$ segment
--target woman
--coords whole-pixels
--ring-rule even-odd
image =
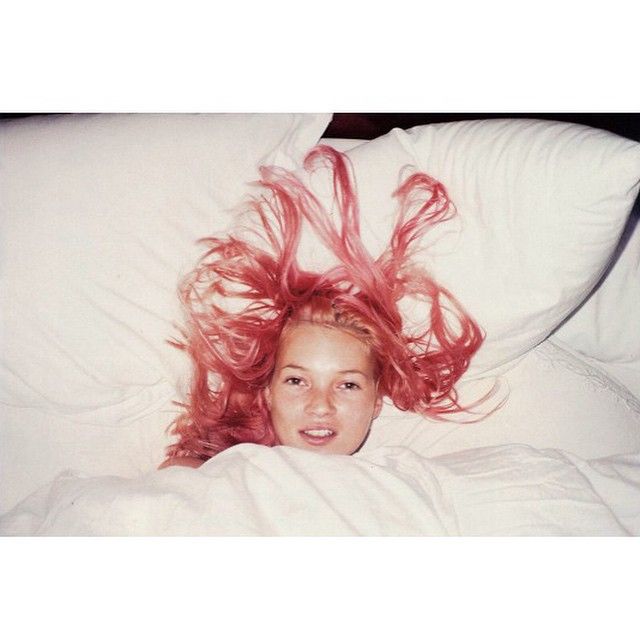
[[[228,237],[203,239],[210,247],[196,270],[182,284],[181,295],[188,317],[183,341],[174,344],[190,353],[194,369],[190,393],[172,430],[179,440],[168,448],[168,458],[162,466],[178,464],[196,467],[222,450],[239,443],[294,446],[323,453],[352,454],[361,447],[386,395],[399,408],[435,418],[461,410],[454,387],[483,341],[482,332],[450,293],[438,285],[419,265],[410,263],[411,251],[429,227],[450,217],[453,209],[443,185],[421,172],[407,178],[393,195],[399,200],[399,212],[388,248],[375,260],[360,241],[358,202],[347,158],[328,146],[318,146],[309,153],[303,166],[310,172],[323,165],[332,171],[334,196],[342,223],[338,230],[319,201],[293,174],[275,167],[261,167],[259,184],[270,194],[251,199],[247,206],[259,224],[252,243],[231,233]],[[322,273],[303,270],[296,259],[303,219],[338,260],[338,265]],[[429,309],[428,328],[413,334],[405,331],[397,303],[406,295],[426,301]]]

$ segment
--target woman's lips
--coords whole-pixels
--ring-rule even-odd
[[[320,446],[325,445],[334,439],[337,435],[335,431],[327,427],[312,427],[307,429],[298,431],[301,437],[305,442],[314,446]]]

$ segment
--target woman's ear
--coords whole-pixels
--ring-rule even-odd
[[[378,395],[375,402],[374,407],[373,419],[377,418],[381,412],[383,405],[383,397],[382,395]]]
[[[263,396],[268,409],[271,410],[271,391],[269,386],[268,386],[263,389]]]

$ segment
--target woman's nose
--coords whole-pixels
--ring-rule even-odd
[[[335,409],[331,392],[329,390],[317,389],[311,392],[307,406],[307,411],[312,414],[320,416],[331,414]]]

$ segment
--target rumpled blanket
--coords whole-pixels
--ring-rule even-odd
[[[603,536],[640,535],[640,452],[588,461],[561,450],[540,450],[524,445],[485,447],[429,458],[404,447],[384,447],[352,456],[322,455],[300,449],[242,444],[222,452],[198,469],[171,467],[134,478],[112,477],[84,477],[71,471],[65,472],[0,517],[0,535],[99,536],[123,535],[184,536],[194,535],[233,536],[427,536]]]

